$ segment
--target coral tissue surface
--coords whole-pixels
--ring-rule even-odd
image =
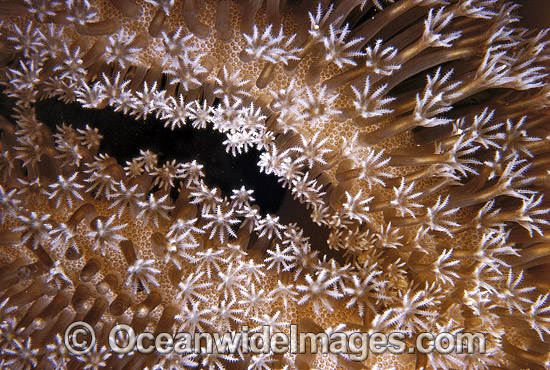
[[[0,78],[3,100],[0,122],[0,368],[5,369],[325,369],[550,369],[550,237],[548,197],[550,178],[548,32],[521,28],[514,3],[497,0],[324,0],[320,2],[272,0],[9,0],[0,2]],[[123,161],[101,150],[102,133],[82,116],[78,128],[58,117],[53,127],[40,120],[39,105],[53,99],[92,110],[116,111],[135,118],[136,127],[155,116],[168,136],[186,126],[199,130],[213,130],[224,135],[223,147],[230,157],[258,149],[257,171],[274,177],[307,210],[311,220],[329,232],[327,242],[310,239],[299,222],[284,224],[277,213],[264,213],[255,203],[253,190],[243,186],[225,194],[204,178],[207,170],[200,161],[159,160],[159,154],[144,146],[135,158]],[[238,332],[246,325],[252,334],[268,324],[273,332],[289,332],[292,323],[303,333],[402,333],[407,346],[413,346],[420,333],[485,333],[486,346],[475,345],[473,353],[372,353],[359,361],[349,353],[315,354],[310,347],[302,353],[195,352],[162,354],[113,354],[107,340],[111,326],[128,323],[137,332]],[[68,325],[81,320],[94,328],[98,340],[90,352],[76,356],[66,349],[63,335]],[[124,146],[125,137],[114,137]]]

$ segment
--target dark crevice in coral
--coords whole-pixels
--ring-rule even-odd
[[[259,172],[257,166],[259,154],[255,149],[234,157],[227,153],[222,143],[226,136],[210,129],[198,130],[186,125],[173,131],[164,127],[163,122],[151,116],[144,120],[132,117],[108,108],[99,110],[82,108],[78,103],[66,104],[56,99],[45,99],[35,104],[38,119],[49,127],[53,133],[57,131],[56,126],[71,125],[76,129],[88,126],[96,128],[103,137],[99,151],[115,158],[122,165],[140,155],[140,150],[150,150],[158,155],[158,166],[174,159],[181,163],[196,160],[204,166],[205,182],[209,187],[219,187],[223,196],[230,196],[233,189],[237,189],[244,185],[247,189],[253,189],[256,202],[264,213],[277,213],[285,193],[274,176],[267,176]]]
[[[248,153],[233,157],[225,151],[222,142],[226,139],[224,135],[209,129],[197,130],[188,125],[173,131],[163,127],[163,122],[152,117],[145,120],[137,120],[133,117],[116,112],[109,108],[100,110],[82,108],[78,103],[67,104],[55,99],[46,99],[35,103],[37,118],[51,129],[52,133],[58,132],[56,126],[64,124],[71,125],[75,128],[84,128],[87,124],[98,129],[103,137],[99,151],[117,159],[118,163],[124,166],[126,162],[139,155],[140,150],[149,149],[158,154],[160,166],[167,160],[175,159],[180,162],[195,160],[204,165],[205,181],[209,187],[218,186],[224,196],[231,196],[231,189],[239,189],[243,184],[246,188],[254,190],[254,198],[264,216],[268,213],[279,215],[281,224],[297,223],[304,231],[304,235],[309,236],[313,249],[318,250],[323,254],[331,254],[326,243],[330,230],[313,223],[305,206],[294,199],[290,193],[281,187],[274,175],[261,174],[257,166],[259,152],[251,149]],[[14,124],[13,113],[14,100],[0,93],[0,114]],[[172,198],[177,198],[177,191],[173,190]]]
[[[46,99],[35,103],[37,119],[45,124],[55,133],[61,124],[71,125],[75,128],[84,128],[87,124],[98,129],[103,136],[99,152],[108,154],[124,166],[126,162],[139,155],[140,150],[149,149],[158,154],[160,166],[167,160],[175,159],[180,162],[195,160],[204,165],[205,181],[209,187],[219,187],[223,195],[228,196],[232,194],[231,190],[244,186],[255,191],[253,195],[263,215],[269,213],[279,215],[283,224],[296,223],[304,229],[305,235],[311,238],[312,247],[324,254],[327,250],[326,243],[329,232],[327,227],[320,227],[311,221],[308,210],[281,187],[275,176],[260,173],[257,166],[259,151],[251,150],[247,153],[234,157],[226,153],[222,143],[226,136],[210,129],[197,130],[188,125],[173,131],[163,126],[163,122],[153,117],[141,121],[108,108],[100,110],[83,108],[77,103],[66,104],[56,99]],[[4,94],[0,94],[0,110],[4,116],[14,123],[10,116],[14,102]],[[177,197],[177,191],[172,196]]]

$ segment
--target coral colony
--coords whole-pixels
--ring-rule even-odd
[[[548,113],[550,98],[548,33],[520,28],[513,3],[499,0],[342,0],[338,1],[228,0],[9,0],[1,2],[0,77],[5,104],[0,119],[0,364],[2,369],[336,369],[550,369],[550,235],[548,199],[550,156]],[[312,242],[299,222],[283,224],[279,215],[262,212],[246,185],[225,194],[205,180],[206,169],[200,161],[159,160],[159,154],[144,146],[137,157],[123,161],[100,150],[103,133],[82,119],[78,128],[59,117],[53,128],[40,121],[37,106],[48,98],[79,105],[86,110],[113,110],[135,118],[136,128],[148,117],[158,117],[167,136],[185,126],[222,133],[228,157],[259,149],[258,172],[273,176],[306,208],[312,220],[331,232],[326,243]],[[113,353],[108,336],[115,324],[128,324],[138,333],[187,333],[261,332],[266,324],[272,332],[289,333],[292,324],[301,332],[336,334],[402,333],[407,349],[413,346],[422,333],[483,333],[486,343],[474,342],[472,352],[372,351],[361,359],[352,356],[353,345],[333,353],[315,353],[312,342],[301,352],[208,351],[207,345],[182,353]],[[65,331],[73,322],[86,322],[96,333],[96,343],[88,353],[73,354],[66,348]]]

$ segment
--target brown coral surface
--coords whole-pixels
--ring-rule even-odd
[[[9,0],[0,2],[0,77],[4,105],[0,120],[0,368],[15,369],[245,369],[550,369],[550,233],[547,195],[550,183],[548,33],[519,28],[515,4],[496,0],[337,0],[333,1],[231,0]],[[53,99],[92,110],[115,111],[135,118],[136,127],[149,117],[160,119],[164,136],[187,127],[221,133],[228,157],[259,150],[257,171],[276,176],[281,186],[307,209],[312,221],[329,232],[327,243],[308,238],[300,223],[282,224],[280,215],[263,213],[245,185],[227,195],[204,179],[207,169],[198,161],[159,160],[159,155],[144,146],[137,157],[126,161],[101,151],[104,133],[88,124],[85,112],[74,127],[59,117],[53,128],[38,119]],[[266,324],[273,332],[289,333],[293,323],[299,332],[325,333],[330,336],[400,332],[406,347],[403,354],[393,347],[361,354],[354,346],[315,355],[312,342],[303,352],[208,351],[207,345],[182,353],[114,353],[108,335],[115,324],[128,324],[137,332],[261,332]],[[487,343],[475,342],[471,352],[423,353],[413,348],[421,333],[483,333]],[[90,352],[75,355],[66,348],[65,330],[74,322],[86,322],[97,335]],[[123,147],[126,137],[114,137]]]

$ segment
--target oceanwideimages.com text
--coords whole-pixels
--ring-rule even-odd
[[[382,333],[344,332],[320,333],[300,332],[297,325],[290,325],[288,332],[274,332],[270,326],[264,326],[259,330],[250,331],[248,326],[242,326],[239,332],[190,333],[182,332],[173,334],[167,333],[154,334],[149,332],[136,333],[130,325],[121,324],[113,327],[109,333],[109,346],[111,351],[117,354],[126,354],[136,351],[147,354],[155,352],[162,355],[174,352],[182,355],[189,354],[222,353],[283,354],[289,352],[293,354],[303,353],[346,354],[354,361],[363,361],[371,354],[383,354],[387,352],[393,354],[414,353],[419,352],[425,354],[436,352],[443,354],[456,353],[485,353],[485,335],[481,333],[420,333],[413,341],[402,332]],[[70,325],[65,334],[65,344],[71,353],[82,354],[88,352],[95,344],[95,334],[92,328],[83,321]]]

